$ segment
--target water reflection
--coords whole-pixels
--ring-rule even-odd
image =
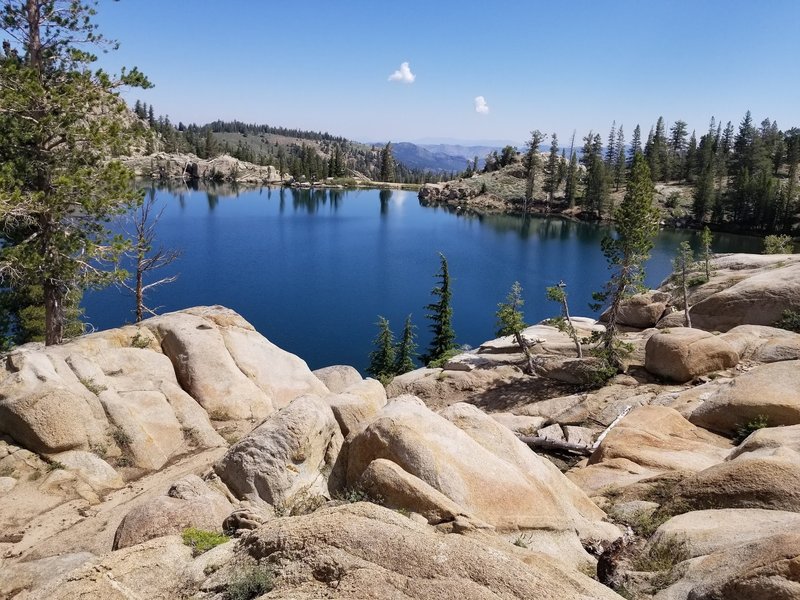
[[[392,206],[399,209],[407,199],[416,199],[415,192],[384,189],[379,190],[363,190],[323,188],[288,188],[281,186],[245,187],[233,182],[214,182],[143,180],[137,180],[136,186],[152,197],[158,192],[164,191],[176,198],[181,209],[185,209],[193,192],[204,192],[209,212],[213,212],[219,205],[221,199],[238,198],[243,194],[257,193],[271,203],[273,191],[277,192],[279,213],[284,214],[288,193],[291,197],[293,211],[311,215],[317,214],[322,207],[328,206],[331,213],[339,213],[349,196],[351,201],[361,194],[373,194],[377,191],[381,217],[387,217]],[[592,222],[575,221],[555,216],[546,218],[496,214],[483,215],[450,206],[431,206],[423,208],[425,212],[436,214],[442,212],[451,215],[464,222],[473,222],[478,225],[487,227],[498,233],[515,234],[519,239],[564,240],[572,239],[585,244],[596,244],[605,235],[612,231],[611,225]],[[756,238],[732,233],[714,232],[714,245],[715,252],[722,253],[741,251],[744,244],[753,251],[758,251],[762,243]],[[665,229],[660,232],[657,242],[658,246],[665,249],[677,248],[679,243],[688,238],[695,252],[700,249],[699,232]]]
[[[383,189],[379,191],[380,209],[380,214],[384,217],[388,215],[389,210],[389,203],[393,195],[392,190],[387,189]]]
[[[206,192],[209,209],[211,212],[215,209],[219,201],[219,198],[217,194],[211,192],[210,190]]]

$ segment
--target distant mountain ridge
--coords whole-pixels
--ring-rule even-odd
[[[468,163],[472,163],[475,157],[478,157],[479,167],[484,166],[486,156],[491,152],[500,148],[491,146],[465,146],[454,144],[416,144],[409,142],[392,143],[393,152],[395,159],[409,168],[422,169],[438,172],[464,171]]]

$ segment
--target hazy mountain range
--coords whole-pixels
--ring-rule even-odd
[[[396,160],[411,168],[430,170],[435,172],[444,171],[463,171],[470,162],[477,156],[479,160],[479,167],[484,166],[486,155],[495,150],[499,150],[502,146],[443,144],[416,144],[408,142],[392,143],[393,153]]]

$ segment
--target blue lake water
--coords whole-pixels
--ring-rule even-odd
[[[398,336],[408,313],[416,325],[421,350],[430,340],[424,306],[430,302],[441,251],[447,256],[452,279],[454,324],[459,343],[474,346],[495,336],[495,309],[516,279],[524,286],[526,321],[533,323],[558,313],[558,306],[545,299],[545,287],[565,280],[573,315],[593,315],[588,306],[592,295],[608,278],[608,268],[599,247],[606,227],[554,219],[462,215],[443,209],[420,207],[415,192],[367,190],[303,190],[264,188],[242,192],[153,190],[164,211],[158,226],[158,239],[164,246],[182,250],[182,257],[158,276],[179,273],[177,282],[154,290],[147,303],[163,312],[199,305],[221,304],[239,312],[271,341],[306,360],[312,369],[333,364],[350,364],[363,371],[367,364],[378,314],[388,318]],[[113,288],[88,294],[84,301],[87,321],[100,330],[133,321],[133,298]],[[656,286],[671,270],[670,262],[680,241],[689,240],[697,247],[699,234],[685,231],[661,231],[648,266],[647,283]],[[761,239],[717,233],[713,247],[716,252],[759,252]]]

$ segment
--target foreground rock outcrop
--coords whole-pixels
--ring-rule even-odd
[[[784,310],[800,311],[800,255],[767,255],[729,254],[715,258],[711,265],[713,273],[710,281],[692,288],[689,298],[691,319],[694,326],[709,331],[727,331],[741,325],[752,325],[771,326],[780,319]],[[675,305],[682,309],[682,301],[676,292]]]
[[[491,340],[436,369],[424,369],[399,377],[386,388],[342,364],[311,372],[302,360],[275,347],[235,312],[217,306],[188,309],[51,348],[28,344],[4,356],[0,377],[0,597],[29,598],[230,598],[244,577],[255,598],[527,598],[533,595],[562,600],[624,597],[661,599],[790,598],[798,596],[800,549],[793,533],[800,517],[800,414],[797,410],[800,335],[763,324],[739,324],[723,334],[681,327],[669,312],[677,299],[666,291],[647,293],[630,302],[624,339],[632,349],[622,373],[605,382],[594,376],[597,358],[576,359],[574,341],[554,327],[541,323],[526,330],[538,367],[536,376],[524,372],[525,358],[511,339]],[[712,280],[693,292],[697,304],[765,272],[796,264],[741,257],[724,259]],[[603,329],[602,323],[574,317],[581,338]],[[212,546],[182,541],[188,527]]]

